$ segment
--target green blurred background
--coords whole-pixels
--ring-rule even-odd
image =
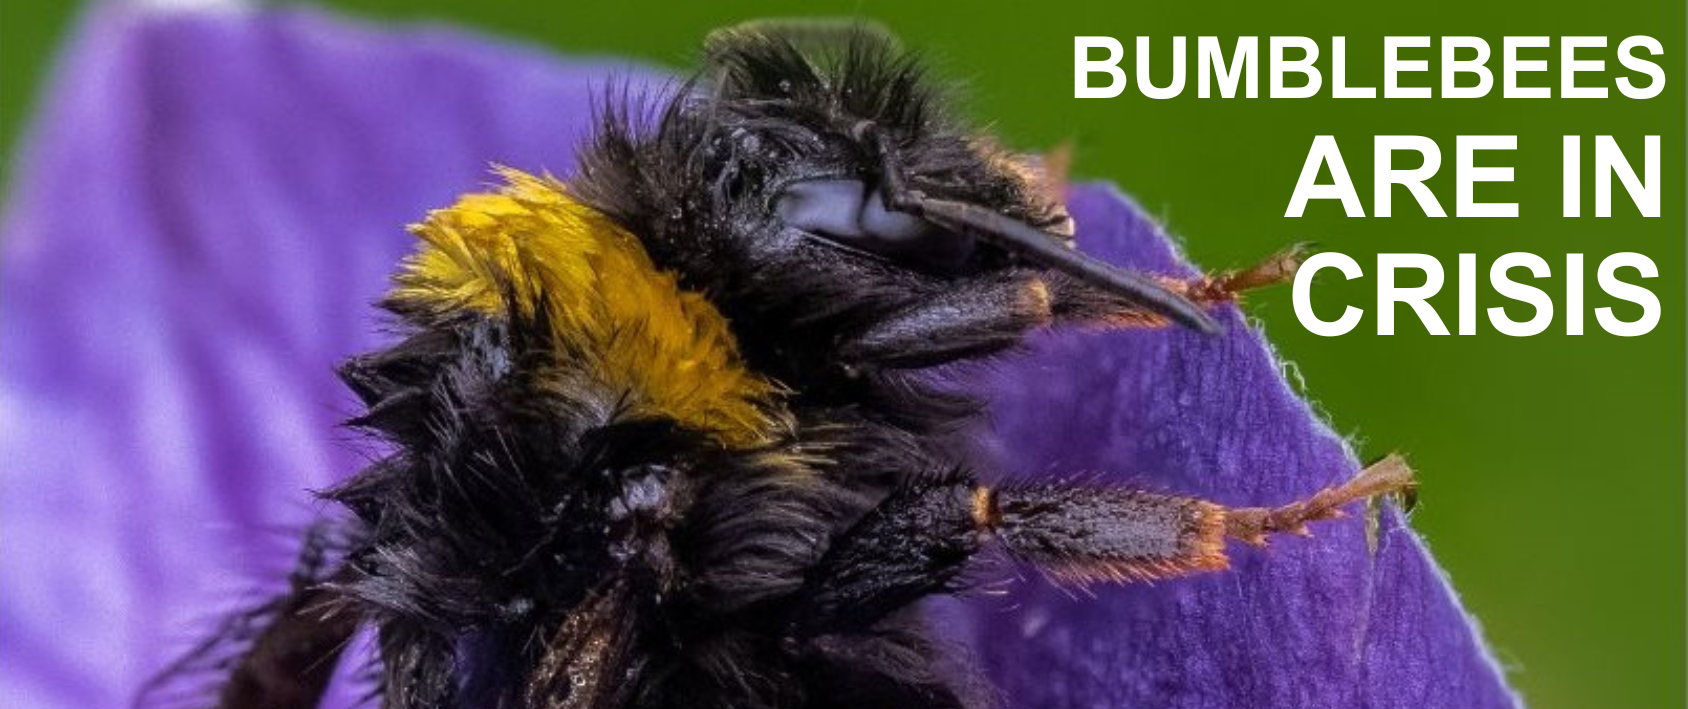
[[[1395,449],[1409,453],[1425,480],[1415,524],[1424,533],[1526,700],[1540,709],[1675,707],[1684,701],[1684,83],[1683,2],[1421,2],[1366,9],[1350,3],[912,3],[865,0],[803,4],[610,2],[544,9],[535,4],[399,0],[346,0],[326,3],[371,18],[448,21],[572,52],[630,55],[671,66],[687,66],[707,29],[757,16],[874,16],[932,55],[945,75],[967,84],[971,112],[1021,148],[1073,144],[1078,176],[1117,181],[1186,242],[1190,257],[1211,267],[1239,265],[1301,239],[1353,256],[1368,272],[1365,280],[1321,279],[1315,300],[1323,317],[1334,318],[1346,303],[1368,310],[1366,320],[1347,337],[1314,337],[1294,319],[1288,288],[1256,297],[1250,305],[1314,400],[1369,458]],[[1520,219],[1428,219],[1399,187],[1392,219],[1347,219],[1334,201],[1315,201],[1303,219],[1282,217],[1311,140],[1317,134],[1335,134],[1369,215],[1373,135],[1424,135],[1439,141],[1444,168],[1428,183],[1446,210],[1453,212],[1455,135],[1518,135],[1517,152],[1480,154],[1479,164],[1514,165],[1516,182],[1478,187],[1478,200],[1520,202]],[[1526,339],[1500,335],[1480,312],[1477,336],[1433,337],[1402,307],[1395,337],[1375,336],[1375,253],[1426,252],[1442,261],[1448,284],[1431,302],[1454,329],[1456,253],[1477,253],[1480,310],[1501,303],[1484,274],[1495,257],[1516,250],[1546,258],[1556,276],[1534,283],[1556,297],[1556,319],[1547,333]],[[1655,99],[1510,99],[1499,97],[1502,35],[1607,36],[1609,48],[1584,50],[1582,58],[1604,58],[1612,72],[1580,75],[1581,86],[1613,86],[1618,41],[1640,33],[1663,42],[1667,88]],[[1472,100],[1336,100],[1327,97],[1332,35],[1346,36],[1348,85],[1380,87],[1384,35],[1477,35],[1489,41],[1497,86],[1487,98]],[[1320,41],[1326,88],[1317,99],[1195,99],[1195,36],[1218,35],[1229,52],[1236,35],[1273,35],[1304,35]],[[1642,135],[1662,135],[1663,217],[1644,219],[1618,188],[1611,218],[1560,218],[1560,135],[1612,134],[1639,168]],[[0,138],[8,166],[35,96],[50,75],[54,46],[74,21],[76,3],[5,0],[0,26]],[[1583,337],[1564,336],[1563,256],[1586,253],[1586,309],[1614,305],[1622,318],[1634,319],[1640,308],[1606,296],[1593,281],[1600,259],[1617,251],[1640,251],[1659,265],[1660,277],[1643,282],[1663,303],[1662,323],[1646,337],[1622,338],[1604,333],[1589,312]],[[1123,42],[1132,68],[1136,35],[1155,37],[1158,84],[1169,79],[1170,36],[1188,35],[1190,84],[1177,100],[1149,101],[1132,85],[1115,100],[1072,99],[1073,36],[1110,34]],[[1557,85],[1558,45],[1524,56],[1548,58],[1550,70],[1525,85]],[[1405,57],[1431,59],[1431,70],[1407,85],[1435,85],[1439,50],[1406,52]],[[1583,213],[1592,216],[1592,181],[1585,179]],[[1592,169],[1592,137],[1584,139],[1584,170]],[[1513,302],[1512,317],[1525,320],[1531,308]]]

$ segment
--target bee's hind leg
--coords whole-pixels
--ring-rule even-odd
[[[1224,547],[1228,539],[1261,546],[1274,534],[1306,535],[1306,524],[1342,517],[1343,506],[1387,494],[1412,492],[1414,475],[1401,458],[1392,455],[1347,480],[1280,507],[1229,507],[1193,497],[1163,494],[1116,486],[1093,486],[1056,481],[985,486],[964,473],[916,481],[896,491],[847,532],[838,537],[777,614],[787,637],[810,638],[865,628],[930,595],[954,591],[963,586],[957,579],[976,555],[994,540],[1016,559],[1030,564],[1055,581],[1081,586],[1089,583],[1144,581],[1223,569],[1230,564]]]

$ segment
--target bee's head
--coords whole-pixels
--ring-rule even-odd
[[[1064,206],[1064,176],[1037,157],[1010,152],[946,114],[944,98],[915,55],[902,51],[888,34],[870,25],[752,23],[714,32],[706,42],[706,69],[648,122],[624,107],[610,111],[597,141],[584,156],[576,191],[643,238],[659,263],[680,273],[689,284],[729,300],[740,293],[764,311],[786,309],[790,317],[809,321],[852,309],[895,308],[942,291],[951,280],[1011,268],[1049,268],[1121,295],[1174,320],[1206,329],[1212,325],[1195,307],[1150,280],[1085,257],[1072,248],[1073,223]]]

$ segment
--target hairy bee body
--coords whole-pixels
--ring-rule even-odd
[[[377,693],[385,707],[976,707],[993,698],[923,626],[919,601],[948,590],[991,542],[1061,582],[1128,581],[1224,568],[1226,537],[1252,541],[1335,515],[1338,505],[1411,483],[1403,468],[1392,468],[1279,509],[1231,509],[1193,498],[1053,483],[992,486],[975,481],[952,434],[980,408],[973,399],[929,385],[920,370],[1011,349],[1033,328],[1064,323],[1212,328],[1204,308],[1293,271],[1293,262],[1192,282],[1120,272],[1073,253],[1058,178],[951,121],[917,63],[880,34],[859,28],[823,36],[751,26],[712,35],[704,74],[659,103],[611,102],[574,175],[563,181],[505,170],[500,190],[467,196],[413,228],[423,245],[403,266],[384,305],[401,324],[395,345],[348,361],[339,374],[368,406],[351,424],[390,442],[392,453],[326,495],[352,513],[306,543],[310,558],[286,593],[232,622],[165,677],[212,676],[218,706],[314,707],[337,657],[356,627],[375,627]]]
[[[348,362],[341,374],[366,400],[371,410],[354,422],[394,441],[402,452],[332,493],[357,514],[369,534],[350,558],[360,573],[343,587],[348,596],[412,635],[438,634],[439,656],[403,652],[385,661],[390,693],[444,692],[405,683],[411,676],[462,676],[487,705],[518,705],[546,691],[502,681],[489,669],[453,673],[456,638],[473,635],[481,667],[549,667],[532,681],[567,686],[613,654],[637,652],[641,665],[666,677],[629,691],[639,705],[690,705],[725,672],[743,677],[756,704],[784,704],[801,695],[792,666],[747,667],[779,629],[760,636],[741,628],[782,623],[775,599],[797,590],[829,539],[873,501],[828,469],[860,430],[801,431],[782,386],[746,367],[728,323],[712,303],[654,266],[637,239],[600,213],[576,200],[562,183],[507,171],[503,192],[468,196],[414,229],[426,245],[408,264],[386,304],[415,331],[396,347]],[[561,628],[616,637],[565,653],[550,641]],[[413,696],[399,706],[432,706],[464,701],[449,694]],[[659,664],[655,648],[686,648]],[[688,622],[655,624],[660,615]]]

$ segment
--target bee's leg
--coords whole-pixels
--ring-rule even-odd
[[[996,353],[1018,344],[1032,329],[1053,324],[1099,325],[1118,328],[1163,327],[1170,321],[1138,304],[1060,273],[1025,270],[992,274],[962,281],[928,301],[880,321],[839,346],[839,358],[848,364],[870,364],[891,368],[918,368]],[[1205,308],[1235,300],[1239,293],[1292,279],[1297,268],[1307,255],[1304,245],[1293,246],[1251,267],[1192,278],[1158,277],[1163,286]]]
[[[806,638],[868,628],[889,615],[929,595],[950,590],[952,581],[989,539],[990,526],[980,509],[980,497],[989,491],[961,474],[950,477],[917,481],[896,490],[847,532],[835,539],[823,558],[806,574],[805,582],[790,600],[783,615],[789,635]]]
[[[360,623],[358,616],[327,583],[335,580],[324,569],[329,543],[325,526],[317,526],[306,537],[301,556],[289,578],[289,589],[261,605],[229,617],[212,635],[147,683],[137,704],[143,706],[180,702],[183,692],[197,693],[210,682],[221,683],[215,706],[229,709],[251,707],[302,709],[316,707],[336,667],[339,656]]]
[[[848,365],[871,365],[889,368],[920,368],[999,352],[1018,344],[1030,330],[1053,322],[1052,291],[1038,271],[1011,271],[957,282],[952,288],[916,306],[891,315],[841,343],[836,355]]]
[[[1057,581],[1078,584],[1151,580],[1226,568],[1229,563],[1223,547],[1227,538],[1262,547],[1273,534],[1309,535],[1307,523],[1340,518],[1347,504],[1391,493],[1409,493],[1414,485],[1412,473],[1401,458],[1391,455],[1344,483],[1321,490],[1305,498],[1276,508],[1254,507],[1232,508],[1201,499],[1112,488],[1089,488],[1047,483],[998,491],[993,508],[993,531],[1014,556],[1031,563]]]
[[[359,624],[356,614],[339,599],[337,592],[322,588],[310,588],[293,593],[279,606],[276,619],[256,641],[251,651],[234,669],[220,696],[218,707],[316,708],[338,664],[338,659]]]
[[[1198,498],[1150,493],[1132,489],[1059,483],[989,487],[960,476],[910,485],[896,492],[834,544],[808,576],[786,613],[789,632],[802,638],[869,626],[893,611],[934,593],[950,590],[970,559],[994,537],[1012,556],[1032,564],[1057,581],[1076,584],[1149,580],[1225,568],[1229,563],[1223,547],[1227,537],[1259,546],[1273,533],[1307,534],[1306,523],[1340,517],[1342,505],[1384,494],[1409,490],[1413,484],[1411,471],[1393,455],[1345,483],[1277,508],[1230,508]]]

